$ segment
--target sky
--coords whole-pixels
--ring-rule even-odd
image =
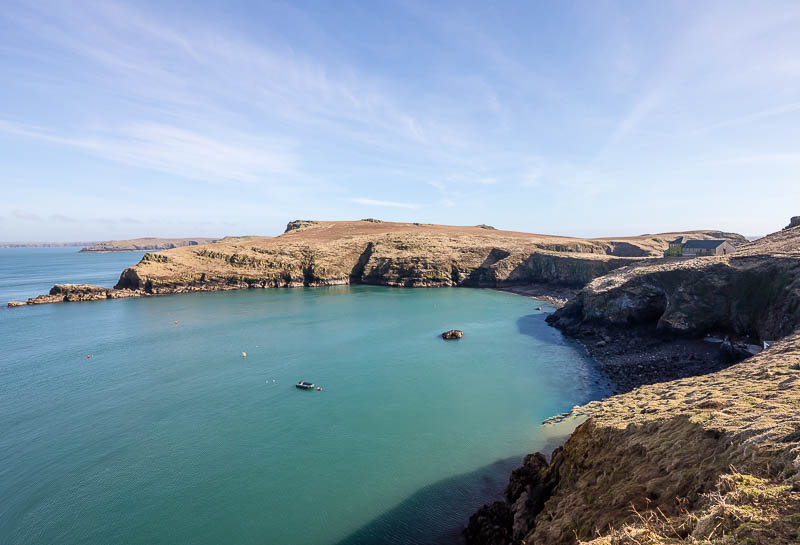
[[[366,218],[460,225],[489,224],[502,229],[577,236],[613,236],[708,228],[760,235],[780,229],[800,208],[800,2],[686,1],[391,2],[247,2],[194,0],[190,2],[4,1],[0,13],[0,241],[58,241],[163,236],[276,235],[293,219],[341,220]]]

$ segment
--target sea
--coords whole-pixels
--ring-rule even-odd
[[[112,287],[124,268],[138,262],[143,253],[79,253],[77,248],[0,248],[0,488],[0,544],[282,544],[455,544],[472,511],[500,497],[511,472],[529,452],[552,449],[568,430],[541,425],[542,420],[609,392],[586,351],[544,323],[552,307],[540,301],[500,291],[462,288],[416,289],[358,286],[230,291],[5,308],[5,302],[45,294],[54,283],[89,283]],[[461,340],[443,341],[439,334],[454,327],[465,332]],[[312,391],[294,387],[301,379],[316,384]]]

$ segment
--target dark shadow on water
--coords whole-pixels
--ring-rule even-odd
[[[512,469],[520,465],[524,456],[516,456],[495,462],[471,472],[445,479],[421,489],[390,510],[363,526],[335,545],[376,545],[391,544],[400,545],[457,544],[462,542],[460,534],[471,514],[484,504],[500,499]]]
[[[519,333],[533,337],[537,339],[544,339],[554,331],[545,321],[546,313],[540,311],[540,313],[524,315],[517,319],[516,323]]]
[[[374,519],[340,541],[335,545],[453,545],[463,543],[461,532],[466,525],[471,514],[483,505],[501,499],[509,479],[511,470],[522,465],[524,454],[500,460],[471,472],[445,479],[420,489],[392,509]],[[564,441],[562,437],[541,445],[531,445],[531,452],[538,450],[549,454],[556,447]]]

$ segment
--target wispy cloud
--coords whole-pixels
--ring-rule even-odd
[[[123,126],[103,137],[78,137],[66,136],[38,127],[13,123],[6,120],[0,120],[0,132],[61,144],[82,150],[110,160],[169,173],[191,179],[213,181],[255,182],[267,175],[291,172],[296,162],[288,143],[266,141],[245,135],[228,132],[225,139],[211,137],[181,128],[153,123],[134,123]]]
[[[417,209],[421,207],[417,204],[380,200],[365,198],[354,198],[350,201],[361,205],[385,207],[411,209]]]

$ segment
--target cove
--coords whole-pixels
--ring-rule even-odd
[[[527,298],[495,291],[457,288],[425,289],[340,286],[336,287],[235,291],[30,307],[0,311],[0,543],[290,543],[297,544],[454,543],[469,514],[503,489],[510,471],[526,453],[545,448],[552,439],[539,424],[543,419],[602,395],[594,365],[581,350],[543,322],[549,307]],[[462,340],[445,342],[437,334],[454,327],[466,332]],[[323,392],[301,391],[292,385],[302,379],[321,385]]]

